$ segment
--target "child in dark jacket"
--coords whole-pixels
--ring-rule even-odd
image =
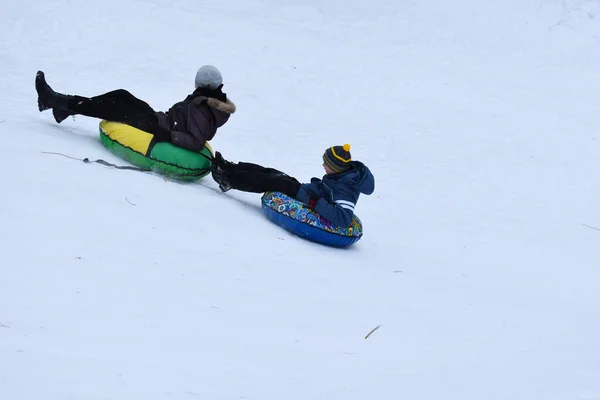
[[[77,95],[69,95],[56,92],[47,84],[44,71],[38,71],[35,80],[35,87],[38,94],[38,108],[40,112],[51,109],[56,122],[60,123],[70,116],[81,115],[127,124],[146,132],[153,134],[153,143],[166,142],[193,151],[201,151],[207,142],[213,139],[218,129],[225,124],[236,110],[235,105],[222,90],[223,86],[221,72],[212,65],[205,65],[198,70],[195,77],[195,90],[183,100],[176,103],[166,112],[156,111],[148,104],[124,89],[119,89],[89,98]]]
[[[360,194],[371,195],[374,191],[374,178],[367,166],[358,161],[352,161],[349,143],[343,146],[334,146],[327,149],[323,156],[323,166],[326,173],[322,179],[312,178],[310,183],[301,184],[298,180],[278,170],[246,162],[234,163],[224,160],[221,154],[217,152],[213,163],[212,176],[223,192],[233,189],[249,192],[262,193],[268,191],[275,191],[283,193],[307,205],[323,218],[340,227],[346,227],[351,225],[355,207]]]

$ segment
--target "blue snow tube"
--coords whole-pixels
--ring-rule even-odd
[[[354,216],[350,227],[339,227],[324,219],[306,205],[280,192],[266,192],[262,197],[262,207],[265,214],[272,222],[288,231],[306,239],[326,245],[337,247],[346,247],[351,245],[360,240],[363,234],[362,223],[358,217]]]

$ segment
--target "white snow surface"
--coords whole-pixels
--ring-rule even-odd
[[[543,0],[372,1],[336,0],[101,0],[21,0],[4,3],[0,17],[0,203],[0,399],[13,400],[245,399],[249,400],[368,399],[553,400],[600,399],[600,75],[600,7],[597,1]],[[374,195],[361,197],[355,211],[364,224],[365,236],[349,249],[332,249],[294,236],[264,218],[258,193],[220,192],[211,177],[186,185],[151,175],[85,163],[48,152],[126,164],[101,146],[96,119],[78,116],[56,125],[50,112],[38,112],[33,79],[38,69],[45,71],[49,84],[59,92],[90,96],[123,87],[162,111],[192,91],[195,72],[202,64],[213,64],[222,71],[226,92],[238,109],[210,144],[229,160],[255,162],[283,170],[303,181],[322,176],[321,155],[327,146],[351,143],[353,157],[369,165],[377,181]]]

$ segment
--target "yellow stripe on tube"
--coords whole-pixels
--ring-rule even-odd
[[[100,124],[100,127],[103,133],[113,140],[135,151],[144,155],[147,155],[148,150],[154,135],[138,129],[129,125],[102,120]]]

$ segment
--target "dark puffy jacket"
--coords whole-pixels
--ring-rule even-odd
[[[314,210],[321,216],[335,225],[342,227],[347,227],[351,225],[355,206],[361,193],[368,195],[373,194],[375,184],[374,177],[368,168],[362,163],[358,161],[352,161],[350,170],[339,173],[331,174],[326,174],[322,179],[312,178],[310,183],[302,184],[295,198],[307,205],[311,197],[318,198]]]
[[[174,145],[194,151],[198,151],[202,150],[206,142],[212,140],[218,128],[225,124],[236,109],[235,105],[228,99],[224,102],[212,97],[211,98],[198,94],[193,94],[186,97],[186,99],[173,105],[166,113],[162,112],[157,112],[158,121],[160,126],[171,131],[171,141]]]

